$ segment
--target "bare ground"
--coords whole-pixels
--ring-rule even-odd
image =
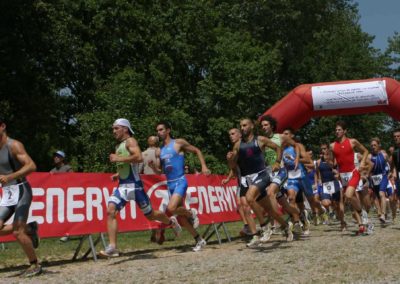
[[[124,251],[123,255],[117,258],[96,261],[90,260],[76,262],[64,261],[55,261],[44,265],[44,274],[29,280],[17,276],[21,267],[0,272],[0,282],[5,283],[174,283],[178,282],[189,283],[316,283],[400,283],[400,258],[399,249],[400,225],[389,225],[382,228],[374,218],[375,228],[374,234],[367,236],[354,236],[356,228],[353,224],[346,233],[340,233],[338,224],[313,226],[311,235],[290,243],[285,242],[280,235],[273,236],[269,243],[255,249],[247,249],[242,239],[236,238],[230,243],[220,245],[214,241],[199,253],[192,252],[190,246],[181,246],[173,249],[167,248],[133,251]]]

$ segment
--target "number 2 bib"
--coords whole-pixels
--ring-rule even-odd
[[[0,202],[0,206],[13,206],[17,204],[19,200],[19,185],[9,185],[11,186],[6,186],[2,188],[3,192],[1,201]]]

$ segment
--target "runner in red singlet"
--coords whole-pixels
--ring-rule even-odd
[[[330,145],[336,159],[340,176],[345,193],[345,197],[350,201],[354,211],[354,216],[359,226],[358,234],[363,234],[366,230],[365,224],[362,223],[360,213],[361,215],[361,205],[355,194],[356,188],[359,183],[360,177],[360,173],[356,168],[354,162],[354,149],[363,155],[360,166],[361,170],[366,168],[366,163],[368,155],[368,151],[358,140],[346,137],[347,129],[345,123],[342,121],[338,121],[336,124],[335,132],[337,140]]]

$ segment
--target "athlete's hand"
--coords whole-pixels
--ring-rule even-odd
[[[119,177],[119,175],[117,172],[115,175],[114,173],[111,177],[112,182],[113,181],[117,181]]]
[[[211,172],[207,167],[203,167],[202,170],[202,174],[208,175],[207,176],[211,174]]]
[[[226,160],[231,160],[233,158],[233,154],[235,154],[231,151],[229,153],[228,151],[226,158],[228,159]]]
[[[222,186],[223,185],[224,185],[228,183],[230,179],[228,178],[224,179],[221,181]]]
[[[110,154],[109,158],[110,160],[110,162],[119,162],[119,156],[115,154]]]
[[[9,175],[0,175],[0,184],[4,184],[2,185],[6,184],[11,181],[11,177],[10,179]]]
[[[280,164],[277,162],[275,162],[272,167],[272,169],[275,173],[275,171],[279,171],[280,167]]]

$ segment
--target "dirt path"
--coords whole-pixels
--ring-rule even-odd
[[[134,251],[126,252],[121,257],[95,262],[91,260],[74,263],[49,263],[42,275],[28,281],[17,276],[17,271],[4,272],[0,274],[0,282],[11,283],[172,283],[180,282],[185,283],[230,283],[234,282],[249,283],[365,283],[400,282],[400,256],[399,252],[400,225],[393,225],[381,228],[374,219],[376,226],[374,235],[355,237],[353,233],[355,226],[350,227],[347,233],[339,233],[337,224],[314,227],[309,237],[287,244],[280,235],[273,236],[270,242],[256,249],[246,249],[243,240],[236,239],[231,243],[225,243],[221,246],[215,243],[209,245],[202,251],[197,253],[191,252],[190,247],[185,246],[174,249],[165,249]]]

